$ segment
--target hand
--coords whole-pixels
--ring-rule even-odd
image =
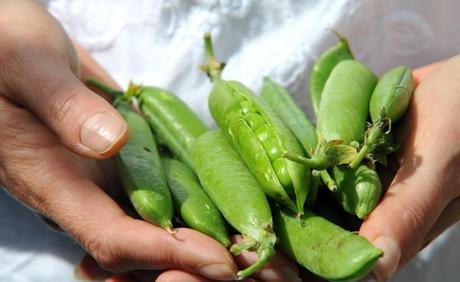
[[[447,61],[415,70],[414,77],[419,84],[416,89],[407,114],[398,132],[401,148],[399,160],[399,167],[388,189],[381,202],[361,226],[360,233],[384,251],[384,255],[379,261],[374,270],[375,277],[380,281],[388,278],[447,228],[460,219],[460,122],[460,55]]]
[[[104,272],[104,278],[116,277],[115,273],[129,274],[132,269],[143,269],[143,275],[152,275],[152,269],[174,269],[163,273],[160,277],[181,281],[186,277],[194,277],[195,281],[205,281],[205,278],[222,280],[235,278],[237,265],[226,249],[214,240],[198,232],[181,227],[175,237],[155,226],[128,216],[120,206],[104,191],[115,186],[111,163],[95,161],[113,156],[126,142],[128,137],[127,125],[110,103],[86,87],[80,80],[90,76],[117,88],[117,84],[91,58],[84,50],[79,49],[77,53],[72,43],[56,20],[32,1],[20,0],[0,0],[0,94],[0,179],[0,184],[5,187],[18,199],[54,221],[80,243],[94,259],[85,258],[82,265],[91,265]],[[287,280],[283,270],[296,274],[296,266],[280,255],[274,264],[258,274],[259,278],[266,281]],[[88,267],[79,267],[79,273],[84,275]],[[88,271],[88,276],[95,272]]]

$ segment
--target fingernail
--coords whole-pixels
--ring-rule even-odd
[[[89,118],[83,125],[81,130],[80,137],[82,144],[88,148],[99,153],[104,153],[110,150],[113,146],[124,133],[126,129],[125,123],[117,117],[106,113],[98,113]]]
[[[367,276],[360,280],[360,282],[378,282],[378,281],[373,273],[372,272],[367,275]]]
[[[214,279],[227,280],[233,280],[237,278],[236,274],[228,265],[222,264],[210,264],[212,265],[207,265],[200,268],[199,271],[200,274],[206,277]]]
[[[274,282],[277,281],[296,282],[300,282],[302,281],[298,275],[290,268],[286,267],[281,267],[283,268],[275,269],[264,269],[260,271],[259,272],[258,276],[261,280],[266,281]]]
[[[396,271],[400,261],[401,255],[401,250],[397,243],[391,238],[386,236],[381,236],[372,242],[375,246],[383,250],[384,254],[378,261],[373,271],[377,281],[384,281],[388,280],[395,271]]]

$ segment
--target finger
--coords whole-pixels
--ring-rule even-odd
[[[105,282],[142,282],[144,281],[139,281],[128,274],[124,274],[120,275],[116,275],[105,280]]]
[[[107,279],[113,276],[113,273],[106,270],[99,266],[99,264],[89,255],[85,255],[80,262],[76,267],[74,271],[74,276],[79,279],[82,280],[100,280]]]
[[[168,270],[162,273],[155,281],[158,282],[181,282],[185,281],[190,282],[212,282],[212,280],[206,279],[201,276],[183,271],[182,270],[172,269],[173,270]]]
[[[430,73],[435,69],[440,66],[445,62],[443,61],[439,61],[420,68],[415,69],[413,72],[413,74],[415,85],[417,85]]]
[[[430,230],[427,235],[425,239],[424,245],[427,245],[437,237],[444,231],[452,225],[460,220],[460,198],[457,198],[448,205],[444,210],[439,217],[437,221]]]
[[[299,273],[297,265],[283,254],[277,250],[276,254],[271,261],[260,270],[256,272],[253,276],[258,279],[269,282],[294,281],[302,281],[299,277]],[[240,255],[235,258],[240,268],[244,268],[249,266],[257,260],[257,254],[254,252],[243,251]],[[237,244],[243,240],[241,236],[237,235],[238,236],[232,236],[232,241]]]

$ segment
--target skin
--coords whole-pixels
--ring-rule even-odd
[[[0,113],[0,184],[21,202],[54,221],[88,251],[96,263],[94,267],[103,272],[106,279],[142,269],[148,272],[167,269],[179,270],[186,274],[193,273],[201,279],[222,280],[236,277],[237,266],[230,254],[221,244],[211,238],[193,230],[181,227],[173,237],[163,229],[144,221],[132,218],[114,199],[120,193],[119,180],[116,176],[113,161],[99,161],[114,155],[128,140],[129,132],[120,114],[101,96],[87,88],[82,82],[91,77],[100,80],[114,88],[119,87],[82,47],[74,46],[56,20],[32,1],[20,0],[14,1],[0,0]],[[102,152],[95,151],[84,145],[81,138],[82,125],[94,114],[105,113],[112,117],[111,121],[122,124],[120,136],[112,140],[111,145]],[[81,265],[77,271],[87,278],[85,267]],[[285,267],[295,269],[295,265],[285,259]],[[270,277],[261,275],[260,281],[272,281]],[[283,267],[276,264],[273,268]]]

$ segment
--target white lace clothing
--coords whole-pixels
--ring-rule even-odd
[[[126,85],[129,80],[167,88],[173,91],[190,105],[209,125],[213,125],[207,106],[206,98],[211,86],[205,75],[198,70],[198,65],[204,62],[202,39],[203,32],[210,31],[214,38],[217,55],[227,62],[223,78],[239,80],[255,90],[260,89],[262,76],[268,75],[285,85],[304,109],[310,113],[309,99],[307,95],[309,73],[313,62],[323,51],[338,40],[326,29],[334,29],[348,38],[355,57],[368,65],[379,75],[393,66],[404,64],[415,67],[453,56],[460,51],[460,35],[457,28],[460,2],[456,0],[433,1],[427,0],[294,0],[267,0],[263,1],[239,0],[203,0],[199,1],[179,0],[101,0],[97,1],[81,0],[41,0],[51,13],[59,19],[69,34],[85,46],[121,85]],[[83,254],[82,250],[67,237],[50,231],[40,225],[27,209],[15,203],[2,191],[0,200],[0,282],[7,281],[74,281],[72,274],[73,266]],[[460,260],[460,223],[435,241],[391,280],[396,281],[457,281],[455,268]]]

